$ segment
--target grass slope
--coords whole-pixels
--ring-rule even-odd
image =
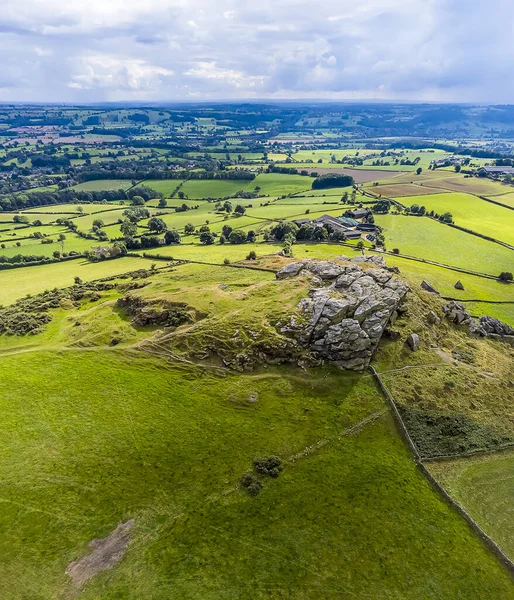
[[[432,473],[455,499],[464,506],[467,511],[479,524],[500,546],[509,557],[514,561],[514,453],[508,452],[499,454],[430,464],[429,468]]]
[[[0,497],[2,501],[0,552],[0,595],[15,600],[30,597],[67,597],[73,592],[64,570],[69,562],[88,552],[89,540],[107,535],[120,522],[134,517],[136,523],[126,557],[116,569],[99,574],[81,593],[85,599],[255,598],[286,597],[293,598],[367,598],[514,599],[514,584],[507,573],[458,516],[434,492],[416,468],[387,415],[347,437],[342,431],[386,405],[368,379],[326,371],[306,373],[284,368],[217,378],[195,369],[177,369],[156,359],[115,351],[92,351],[42,352],[4,357],[0,399],[3,413],[0,461]],[[277,454],[286,460],[321,440],[328,440],[319,450],[288,463],[277,480],[268,480],[261,495],[255,499],[234,487],[256,457]],[[257,404],[248,403],[250,394],[258,394]]]

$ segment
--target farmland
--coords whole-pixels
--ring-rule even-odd
[[[493,123],[486,107],[436,107],[429,105],[275,102],[265,105],[253,102],[174,105],[3,106],[0,125],[0,329],[2,434],[0,438],[0,597],[14,600],[79,598],[84,600],[287,599],[514,600],[514,581],[505,563],[429,481],[420,463],[514,561],[512,514],[514,352],[508,326],[514,327],[514,200],[514,184],[508,169],[514,158],[510,121]],[[400,420],[414,442],[406,445]]]

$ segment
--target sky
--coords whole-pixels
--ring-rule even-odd
[[[146,102],[263,99],[401,100],[408,101],[514,103],[514,79],[511,75],[514,55],[514,21],[511,17],[512,0],[181,0],[1,0],[0,21],[0,49],[3,58],[0,73],[0,101],[49,102]]]

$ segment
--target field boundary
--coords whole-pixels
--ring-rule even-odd
[[[372,365],[369,369],[377,385],[390,407],[396,424],[401,436],[407,444],[412,452],[415,464],[420,470],[431,485],[434,490],[440,494],[449,505],[452,508],[461,516],[462,516],[471,528],[485,544],[497,557],[514,577],[514,563],[503,551],[500,547],[467,512],[464,507],[449,494],[430,472],[424,463],[424,459],[421,456],[406,427],[393,398],[381,379],[379,374]]]

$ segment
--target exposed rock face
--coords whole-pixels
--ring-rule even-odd
[[[284,279],[284,273],[309,272],[313,274],[313,282],[317,286],[311,288],[309,297],[302,300],[298,306],[299,316],[293,316],[288,324],[281,328],[281,332],[294,337],[303,345],[309,347],[313,354],[346,369],[364,370],[368,365],[387,325],[392,316],[396,317],[398,308],[404,300],[409,288],[407,284],[387,270],[380,268],[361,269],[356,263],[366,262],[377,265],[376,259],[380,259],[380,265],[383,257],[358,257],[343,266],[329,261],[311,261],[289,265],[277,274],[277,279]]]
[[[472,319],[470,315],[465,309],[463,305],[452,301],[443,306],[443,310],[449,320],[457,324],[462,324],[468,326],[470,334],[506,342],[514,345],[514,328],[490,316],[483,316],[478,320]]]
[[[466,311],[463,305],[454,301],[450,301],[449,303],[443,306],[443,311],[448,319],[452,322],[459,325],[461,324],[468,325],[471,323],[471,318],[470,314]]]

